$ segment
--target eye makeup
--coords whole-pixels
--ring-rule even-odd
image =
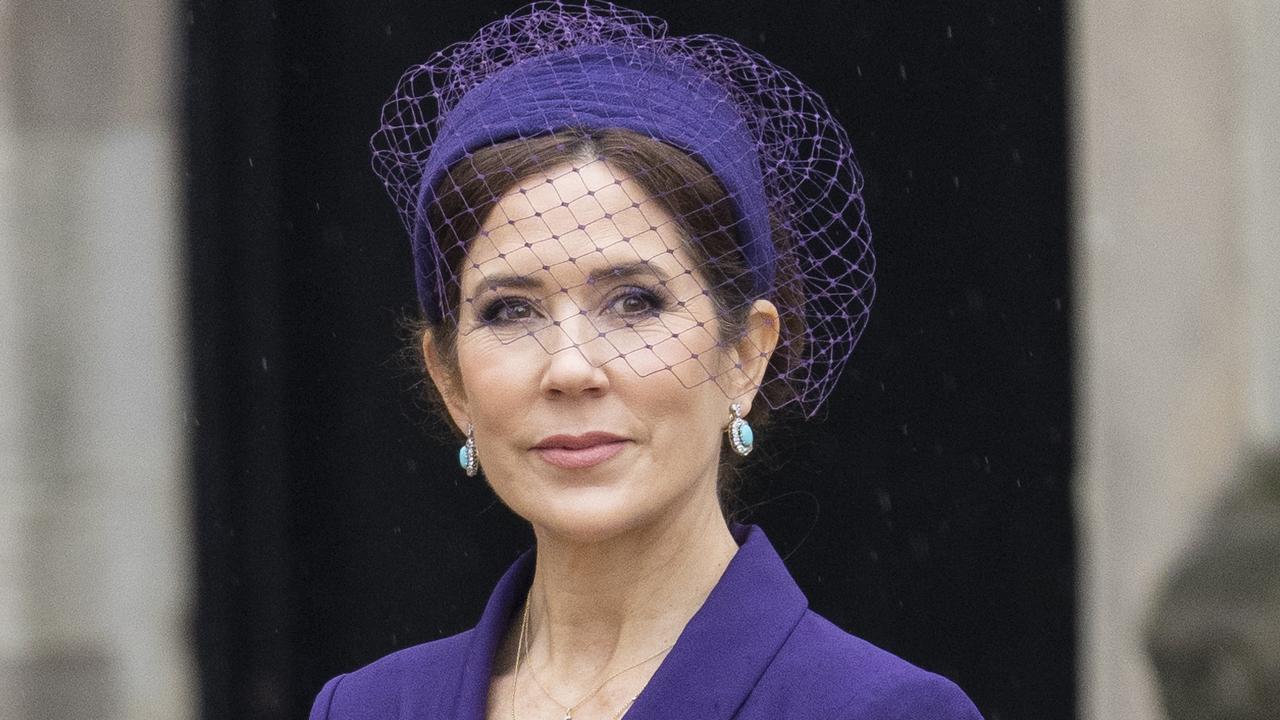
[[[587,275],[586,284],[592,286],[602,286],[631,279],[653,281],[644,285],[621,285],[611,288],[599,312],[613,314],[631,324],[652,318],[675,305],[665,284],[672,279],[663,268],[648,260],[637,260],[594,269]],[[475,307],[476,324],[491,326],[512,326],[534,322],[548,315],[540,308],[541,300],[511,290],[543,291],[542,298],[553,296],[556,292],[546,292],[543,279],[537,274],[495,273],[479,278],[472,287],[472,298],[469,302]],[[643,303],[643,307],[636,307],[637,302]]]
[[[626,285],[615,289],[601,304],[601,312],[610,313],[631,323],[653,318],[672,307],[672,302],[663,288]],[[536,320],[546,315],[538,306],[538,301],[519,295],[499,295],[481,301],[476,314],[477,324],[494,326],[513,325]],[[623,305],[639,301],[641,307]]]

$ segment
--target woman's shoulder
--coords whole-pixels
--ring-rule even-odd
[[[966,694],[952,680],[923,669],[865,640],[847,632],[811,610],[807,610],[770,665],[757,690],[764,689],[772,704],[792,702],[822,711],[822,716],[847,720],[871,719],[888,720],[927,718],[934,720],[981,720],[981,715]]]
[[[353,671],[334,677],[327,682],[315,697],[309,720],[359,720],[392,717],[411,709],[405,716],[435,717],[424,704],[449,701],[452,696],[450,688],[459,675],[474,629],[459,634],[398,650]]]

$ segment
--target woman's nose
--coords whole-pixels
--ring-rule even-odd
[[[608,388],[609,381],[604,365],[613,355],[608,340],[585,312],[577,312],[561,320],[551,329],[551,337],[542,345],[549,354],[543,374],[542,389],[545,393],[577,394],[584,392],[602,392]]]

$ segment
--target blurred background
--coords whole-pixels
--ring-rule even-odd
[[[763,53],[817,90],[845,125],[865,173],[880,285],[870,324],[823,416],[761,435],[741,518],[764,526],[816,610],[842,627],[961,684],[988,719],[1280,718],[1280,327],[1280,0],[873,2],[635,2],[626,5],[666,18],[673,34],[725,34]],[[532,537],[483,485],[465,477],[427,417],[400,323],[415,305],[408,244],[367,156],[380,107],[404,69],[523,3],[433,1],[216,3],[151,0],[0,0],[0,718],[303,718],[322,681],[399,649],[473,626],[497,578]]]

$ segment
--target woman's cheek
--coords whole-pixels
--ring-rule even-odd
[[[472,386],[480,392],[513,387],[518,380],[526,383],[537,373],[538,363],[528,347],[533,341],[527,336],[519,341],[504,343],[480,330],[475,334],[481,337],[470,338],[469,347],[459,354],[460,364],[473,378]]]

